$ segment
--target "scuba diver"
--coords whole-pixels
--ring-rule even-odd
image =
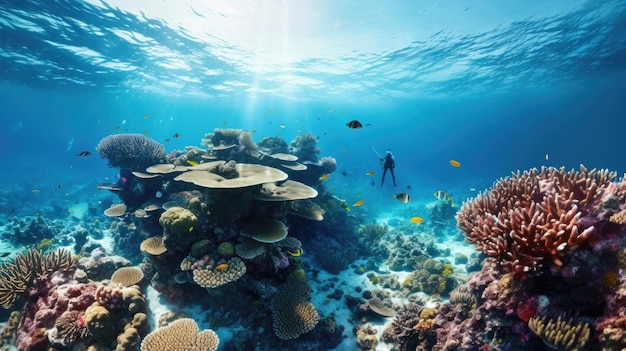
[[[389,170],[391,174],[394,186],[398,186],[396,184],[394,170],[395,166],[395,162],[394,157],[389,149],[388,149],[384,158],[380,158],[380,162],[382,167],[383,167],[383,173],[381,182],[381,186],[383,186],[387,170]]]

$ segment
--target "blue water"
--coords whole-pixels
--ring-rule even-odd
[[[254,129],[253,139],[278,135],[288,142],[307,131],[319,136],[320,156],[334,156],[340,166],[327,182],[333,193],[348,200],[365,199],[364,213],[374,216],[397,204],[390,194],[407,190],[416,202],[434,202],[433,192],[442,188],[461,201],[514,171],[543,166],[605,168],[624,174],[626,87],[626,3],[622,0],[556,1],[521,4],[517,1],[406,1],[389,4],[376,1],[338,2],[331,1],[239,2],[228,4],[164,2],[84,1],[41,1],[13,0],[0,3],[0,194],[0,210],[4,216],[37,214],[56,201],[68,207],[91,201],[113,202],[114,195],[96,190],[95,185],[117,175],[94,150],[104,136],[119,132],[142,133],[163,143],[168,151],[200,144],[201,139],[215,128]],[[381,188],[379,159],[373,149],[382,154],[388,148],[395,154],[397,187],[392,186],[389,178]],[[345,123],[355,119],[367,126],[354,131]],[[451,158],[461,162],[459,169],[447,164]],[[81,151],[91,151],[90,157],[77,157]]]

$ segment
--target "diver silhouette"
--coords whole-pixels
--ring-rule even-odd
[[[396,184],[394,170],[395,166],[395,162],[394,157],[389,149],[388,149],[386,153],[385,157],[380,159],[381,165],[383,168],[383,173],[381,182],[381,186],[383,186],[387,170],[389,170],[391,174],[394,186],[398,186]]]

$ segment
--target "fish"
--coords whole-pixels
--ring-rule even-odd
[[[424,219],[418,216],[415,216],[410,218],[410,222],[417,224],[420,224],[424,222]]]
[[[274,113],[273,112],[273,110],[271,109],[267,112],[270,114]]]
[[[77,156],[82,157],[86,157],[91,156],[91,152],[87,151],[83,151],[79,153],[78,152]]]
[[[328,112],[328,113],[332,113],[335,111],[333,109],[329,109]]]
[[[477,190],[475,189],[477,188],[471,187],[468,189],[472,192],[475,192]]]
[[[150,114],[146,114],[142,117],[145,119],[147,119],[151,117],[151,115]]]
[[[287,127],[283,124],[281,124],[280,123],[279,128],[283,129]]]
[[[190,228],[189,226],[188,232],[192,232],[194,229],[194,228],[192,225]]]
[[[252,130],[251,133],[253,134],[257,133],[257,130]]]
[[[146,135],[150,134],[150,132],[145,130],[142,132],[145,136]]]
[[[164,140],[164,142],[168,142],[172,141],[168,138]]]
[[[122,128],[119,126],[115,126],[117,127],[114,127],[115,132],[116,131]]]
[[[98,184],[96,185],[97,189],[101,190],[120,191],[124,190],[123,189],[123,188],[118,186],[115,184]],[[64,196],[69,196],[69,194],[67,194]]]
[[[412,200],[409,194],[405,193],[401,193],[399,194],[392,194],[392,196],[402,203],[408,203],[412,201]]]
[[[216,271],[220,271],[225,269],[229,267],[229,265],[225,263],[224,263],[217,265],[215,268]]]
[[[294,257],[298,257],[302,255],[304,252],[305,251],[301,248],[299,248],[296,252],[292,252],[288,250],[286,251],[287,253],[288,254]]]
[[[452,200],[453,198],[446,192],[442,190],[439,190],[434,193],[434,197],[441,201],[448,202]]]
[[[58,184],[58,188],[63,188],[63,184]]]
[[[75,212],[75,210],[71,209],[70,209],[66,212],[71,213]]]
[[[224,121],[223,124],[226,125],[230,122],[227,121]]]
[[[461,163],[458,161],[453,159],[449,161],[449,164],[452,166],[457,168],[461,166]]]
[[[412,186],[411,185],[407,185],[407,187],[406,187],[408,190],[412,190]]]
[[[367,176],[372,176],[376,173],[374,171],[370,171],[364,174]]]
[[[32,193],[40,193],[40,190],[38,189],[34,189],[33,188]]]
[[[358,207],[363,205],[365,202],[364,200],[360,200],[356,202],[351,206],[355,207]]]
[[[199,163],[195,161],[191,160],[187,160],[186,162],[190,165],[193,166],[197,166]]]
[[[549,156],[546,152],[545,157],[546,162],[549,158]]]
[[[300,129],[295,130],[299,133],[300,133],[304,132]]]
[[[330,174],[326,173],[319,177],[319,180],[325,180],[329,178],[330,176]]]
[[[351,129],[358,129],[363,127],[363,126],[360,121],[355,120],[353,120],[349,122],[345,125],[347,126]]]
[[[0,256],[2,258],[9,256],[11,253],[12,252],[3,252]]]
[[[172,137],[176,139],[179,138],[180,138],[180,134],[179,133],[175,133]]]

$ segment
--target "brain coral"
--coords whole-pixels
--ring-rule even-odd
[[[156,330],[146,336],[141,345],[140,351],[177,351],[181,350],[192,351],[215,351],[219,345],[219,337],[211,330],[206,330],[199,332],[196,322],[192,319],[184,318],[175,321],[167,326]]]
[[[282,285],[272,299],[271,306],[274,332],[278,338],[285,340],[295,339],[301,335],[310,331],[317,325],[319,318],[318,313],[313,304],[309,302],[309,288],[307,284],[296,279],[289,279],[286,283]]]

